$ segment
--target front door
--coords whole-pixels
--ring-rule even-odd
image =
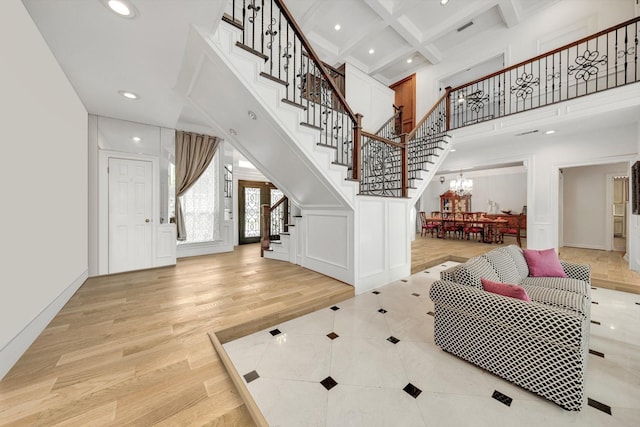
[[[244,181],[240,180],[238,183],[239,204],[238,208],[239,226],[239,244],[256,243],[260,241],[261,225],[261,205],[265,205],[273,206],[282,196],[282,192],[271,183],[254,181]],[[272,234],[271,239],[279,239],[279,232],[285,231],[283,227],[288,216],[288,204],[286,201],[282,206],[272,213],[271,218],[271,228]]]
[[[115,158],[109,158],[109,251],[109,273],[136,270],[152,267],[152,162],[146,161]]]

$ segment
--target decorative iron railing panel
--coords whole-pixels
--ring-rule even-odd
[[[344,99],[344,75],[334,68],[325,66],[318,58],[281,0],[233,0],[228,7],[224,20],[242,29],[241,46],[264,58],[265,62],[263,76],[280,83],[286,87],[283,102],[295,105],[304,110],[304,118],[301,124],[319,129],[320,134],[318,144],[337,149],[335,163],[347,166],[349,170],[349,178],[353,177],[353,137],[356,118]]]
[[[287,203],[280,200],[285,197],[281,190],[277,189],[271,189],[270,194],[271,203],[270,214],[270,240],[280,240],[280,233],[285,231]]]
[[[478,80],[453,89],[450,93],[450,128],[454,129],[488,120],[529,110],[632,83],[639,81],[638,50],[638,41],[640,37],[639,17],[532,59],[513,66]]]
[[[363,141],[361,146],[362,158],[362,162],[360,182],[360,194],[367,195],[391,197],[403,197],[403,182],[402,171],[403,149],[399,143],[394,144],[369,137],[363,135]]]

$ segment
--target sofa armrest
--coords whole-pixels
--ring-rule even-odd
[[[591,269],[590,265],[586,264],[581,264],[560,260],[561,265],[565,273],[568,277],[585,281],[591,286]]]
[[[584,333],[587,321],[584,316],[562,309],[548,306],[534,302],[528,302],[495,294],[479,289],[444,280],[438,280],[431,285],[430,297],[436,306],[435,313],[437,323],[438,315],[438,305],[440,304],[453,311],[503,327],[515,334],[522,333],[545,341],[549,341],[561,346],[572,348],[577,350],[583,348],[586,337]]]

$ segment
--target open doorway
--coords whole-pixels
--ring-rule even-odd
[[[629,195],[629,177],[622,175],[614,175],[611,182],[613,198],[612,211],[613,230],[612,235],[612,247],[614,251],[626,252],[627,242],[627,215]]]

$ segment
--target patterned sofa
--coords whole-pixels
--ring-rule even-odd
[[[567,410],[580,410],[583,404],[584,384],[586,369],[590,320],[590,266],[561,261],[561,265],[568,277],[529,277],[529,270],[522,250],[514,245],[498,248],[441,272],[441,279],[433,283],[429,294],[435,305],[435,343],[443,349],[554,402]],[[484,291],[481,282],[481,278],[503,283],[520,284],[532,300],[528,302]]]

